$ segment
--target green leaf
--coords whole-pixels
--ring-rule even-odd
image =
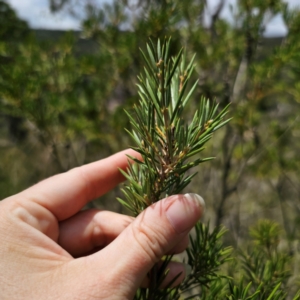
[[[170,72],[169,76],[166,81],[166,87],[170,85],[171,81],[173,78],[174,74],[178,67],[178,65],[182,56],[183,50],[183,48],[181,48],[181,49],[175,60],[173,64],[172,69]]]
[[[275,288],[274,288],[272,292],[267,299],[268,300],[272,300],[272,298],[275,294],[276,292],[279,288],[281,284],[280,282],[279,284],[277,284]]]

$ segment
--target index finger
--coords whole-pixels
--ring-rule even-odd
[[[104,194],[124,180],[124,178],[119,169],[127,170],[128,162],[128,155],[139,158],[139,154],[129,148],[128,150],[122,151],[105,159],[76,168],[62,174],[56,175],[37,184],[26,190],[19,195],[25,196],[26,199],[36,202],[44,207],[54,214],[59,221],[65,220],[78,212],[90,201]]]

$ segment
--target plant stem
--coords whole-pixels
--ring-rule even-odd
[[[149,275],[150,279],[150,283],[149,290],[148,300],[154,300],[155,298],[155,292],[158,287],[157,286],[158,277],[157,279],[158,269],[158,264],[155,264],[151,270],[150,271]]]

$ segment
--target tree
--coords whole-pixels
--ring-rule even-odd
[[[296,10],[290,11],[284,1],[273,1],[239,0],[232,10],[232,23],[221,17],[225,1],[220,1],[213,11],[207,14],[207,1],[196,0],[180,1],[117,1],[104,5],[92,5],[90,1],[85,7],[84,14],[76,14],[77,7],[72,0],[51,1],[53,10],[68,9],[77,17],[83,17],[81,39],[73,32],[59,41],[55,40],[45,43],[21,33],[27,31],[25,23],[20,21],[5,2],[1,2],[4,13],[2,20],[13,20],[13,22],[4,21],[1,27],[0,66],[0,99],[1,119],[0,144],[1,196],[5,197],[49,175],[104,156],[125,147],[131,143],[122,128],[131,128],[123,109],[129,110],[138,99],[136,86],[137,76],[143,68],[144,64],[139,48],[144,49],[149,37],[155,41],[159,38],[172,37],[171,56],[176,56],[182,46],[186,49],[186,60],[190,61],[195,52],[195,71],[191,77],[191,82],[198,81],[194,93],[194,99],[187,104],[184,116],[188,122],[192,112],[198,108],[201,97],[217,101],[221,110],[230,103],[230,116],[232,120],[223,130],[214,134],[214,138],[202,154],[217,157],[214,161],[201,165],[200,173],[189,186],[189,190],[200,194],[206,199],[207,207],[206,220],[214,227],[224,224],[229,230],[223,236],[224,246],[231,245],[247,254],[245,245],[250,243],[249,262],[247,255],[233,255],[236,262],[243,260],[250,264],[259,258],[272,266],[272,260],[256,249],[257,245],[251,244],[247,230],[260,218],[275,220],[284,228],[279,237],[283,246],[273,245],[281,253],[281,246],[291,257],[282,263],[292,274],[287,283],[298,276],[298,271],[291,268],[299,256],[298,244],[299,206],[300,193],[299,184],[299,119],[296,113],[299,105],[299,37],[300,12]],[[258,297],[255,293],[259,286],[253,280],[258,278],[244,274],[244,283],[237,278],[228,290],[228,282],[224,279],[212,283],[209,290],[201,289],[203,299],[216,299],[217,291],[231,299],[239,299],[244,297]],[[263,36],[266,26],[275,14],[281,14],[288,29],[288,35],[280,39],[268,39]],[[275,297],[282,290],[286,290],[296,284],[286,285],[285,278],[282,287],[272,284],[269,291],[274,291]],[[238,273],[234,266],[221,266],[221,272],[231,275]],[[20,32],[10,36],[4,32]],[[116,196],[121,197],[121,193],[116,190]],[[119,205],[112,208],[119,211]],[[279,296],[288,299],[292,296]]]

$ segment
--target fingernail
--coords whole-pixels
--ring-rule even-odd
[[[203,198],[199,195],[194,193],[188,193],[184,195],[185,197],[189,198],[189,197],[193,199],[193,198],[197,198],[196,199],[200,204],[201,210],[202,208],[201,212],[201,215],[202,217],[205,211],[205,202]]]
[[[202,197],[198,195],[193,193],[189,193],[182,196],[173,202],[166,212],[167,217],[175,230],[179,234],[191,229],[201,217],[204,211],[205,207],[205,203]]]

